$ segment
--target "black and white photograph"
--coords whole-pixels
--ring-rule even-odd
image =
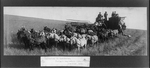
[[[29,56],[35,55],[62,56],[147,56],[148,42],[147,36],[148,32],[147,31],[148,27],[147,20],[147,8],[145,7],[64,7],[54,6],[39,7],[41,6],[35,7],[16,7],[6,6],[4,7],[3,8],[3,17],[4,29],[3,27],[4,35],[4,39],[3,37],[4,42],[3,51],[5,56],[20,56],[24,55]]]

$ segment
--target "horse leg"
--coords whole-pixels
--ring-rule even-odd
[[[58,48],[58,43],[56,41],[56,48]]]
[[[46,48],[46,44],[45,43],[41,43],[41,44],[42,49],[46,50],[44,51],[47,52]]]
[[[68,49],[70,52],[71,48],[71,45],[69,43],[68,45]]]
[[[26,50],[27,48],[27,44],[25,40],[23,40],[23,43]]]
[[[84,44],[83,49],[85,49],[85,45]]]
[[[57,48],[57,42],[54,42],[54,46],[56,50]]]
[[[69,45],[70,44],[66,43],[66,50],[69,50]]]
[[[43,43],[40,43],[38,46],[42,49],[44,49]]]
[[[30,51],[33,50],[33,44],[28,44],[28,47]]]
[[[80,47],[78,47],[78,51],[80,54],[81,50]]]
[[[46,39],[46,45],[48,48],[49,43],[48,39],[47,41]]]
[[[45,43],[43,43],[43,47],[45,51],[46,52],[47,52],[47,48]]]
[[[65,50],[65,45],[63,41],[62,44],[61,43],[63,51]]]
[[[61,43],[59,41],[57,44],[57,48],[60,49],[61,49]]]
[[[47,45],[46,42],[41,42],[43,43],[40,43],[41,48],[45,50],[45,52],[47,52],[46,45]]]
[[[70,46],[69,47],[69,43],[65,44],[67,45],[67,50],[69,50]]]
[[[52,48],[52,44],[51,40],[48,40],[48,46],[47,44],[48,48]]]
[[[24,41],[25,49],[29,48],[27,46],[27,45],[26,41],[25,43]]]
[[[70,43],[69,45],[69,49],[71,52],[72,48],[72,45]]]
[[[94,45],[97,46],[97,42],[95,42]]]
[[[24,40],[25,48],[26,49],[28,49],[30,45],[29,46],[29,42],[25,41]]]
[[[67,49],[67,45],[68,44],[64,43],[65,49],[64,47],[65,51]]]
[[[61,45],[64,52],[65,49],[65,43],[63,41]]]
[[[33,46],[35,45],[32,45],[34,44],[30,45],[31,50],[33,50]]]

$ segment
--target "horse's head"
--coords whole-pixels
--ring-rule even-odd
[[[85,38],[89,40],[91,40],[91,35],[86,35],[86,37]]]
[[[81,29],[81,33],[86,33],[86,29],[82,28]]]
[[[25,30],[25,26],[22,26],[20,30],[23,31]]]
[[[75,33],[71,34],[75,37],[77,37],[77,33]]]
[[[45,32],[44,31],[40,33],[40,36],[46,36]]]
[[[52,33],[57,33],[57,29],[53,28],[52,31]]]
[[[17,35],[18,39],[19,39],[23,37],[24,37],[23,31],[19,30],[18,29]]]

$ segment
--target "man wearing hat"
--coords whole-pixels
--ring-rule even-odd
[[[111,16],[114,17],[116,15],[116,11],[113,11]]]
[[[93,24],[100,26],[101,26],[101,25],[104,21],[103,22],[103,17],[100,11],[96,19],[96,22]]]
[[[108,14],[105,10],[104,17],[107,22],[107,18]]]
[[[102,21],[102,17],[103,17],[101,13],[100,11],[96,19],[96,22]]]

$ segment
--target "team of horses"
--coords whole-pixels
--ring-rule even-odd
[[[115,27],[109,24],[114,22],[116,21],[111,21],[111,18],[110,21],[98,22],[98,24],[85,24],[81,25],[73,26],[70,24],[66,24],[64,28],[65,29],[59,30],[55,28],[52,28],[52,29],[46,26],[45,26],[43,30],[39,31],[33,30],[35,29],[28,30],[24,27],[18,30],[17,35],[17,39],[18,37],[19,41],[25,45],[25,48],[28,48],[33,51],[34,47],[39,47],[47,51],[47,48],[53,48],[51,47],[60,48],[64,50],[71,50],[77,48],[79,50],[83,49],[81,48],[86,48],[87,46],[91,46],[90,47],[98,43],[99,42],[103,42],[111,38],[117,37],[118,34],[123,34],[121,35],[130,37],[130,35],[127,35],[123,32],[126,28],[124,21],[123,24],[121,20],[117,21],[118,23],[119,24],[115,24]]]

